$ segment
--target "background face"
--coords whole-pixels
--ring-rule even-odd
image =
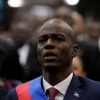
[[[54,69],[58,70],[62,71],[61,70],[69,67],[72,59],[72,52],[73,50],[71,42],[69,38],[68,37],[69,32],[68,34],[65,30],[64,31],[62,27],[52,26],[52,29],[50,25],[49,28],[47,25],[47,27],[43,29],[39,32],[38,41],[38,45],[37,49],[38,53],[38,58],[40,62],[44,69],[48,70],[48,71],[52,70],[53,71]]]

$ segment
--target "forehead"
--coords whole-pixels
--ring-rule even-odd
[[[70,36],[68,35],[72,34],[72,29],[66,24],[62,22],[59,23],[55,22],[57,23],[53,22],[49,22],[49,23],[44,24],[40,29],[38,33],[38,36],[46,35],[49,34],[47,35],[51,34],[49,35],[54,34],[61,34],[66,36]]]

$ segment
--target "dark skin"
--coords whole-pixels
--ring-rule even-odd
[[[38,33],[38,37],[37,35],[38,40],[38,44],[37,48],[38,56],[39,61],[42,66],[43,76],[48,83],[52,85],[55,85],[62,81],[69,76],[70,73],[72,72],[71,65],[73,57],[76,55],[76,46],[73,41],[73,34],[74,34],[70,26],[61,20],[57,19],[52,19],[50,20],[45,23],[44,24],[40,29]]]

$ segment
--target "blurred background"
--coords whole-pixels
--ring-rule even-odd
[[[99,19],[100,15],[100,0],[94,0],[96,1],[92,0],[20,0],[14,1],[16,0],[0,0],[0,24],[1,28],[3,28],[8,29],[13,21],[18,19],[19,16],[20,18],[23,14],[24,13],[25,15],[25,12],[27,16],[29,12],[30,13],[32,14],[35,13],[42,15],[40,14],[43,13],[46,14],[46,11],[50,10],[51,11],[50,14],[54,12],[52,12],[53,9],[53,11],[60,6],[68,6],[76,10],[85,17],[92,16],[96,18],[94,19]],[[19,11],[20,9],[20,13],[16,18],[16,16]],[[35,11],[38,9],[38,10],[41,9],[41,11],[39,12]],[[43,9],[47,10],[43,12],[42,11],[42,9]]]
[[[78,45],[78,51],[77,56],[73,59],[72,66],[73,70],[75,74],[83,77],[87,77],[96,81],[100,81],[100,0],[0,0],[0,100],[4,100],[5,96],[9,90],[17,85],[35,78],[41,75],[42,74],[41,67],[37,59],[37,48],[36,50],[37,45],[36,38],[35,38],[37,31],[42,24],[47,20],[51,18],[58,18],[65,21],[66,22],[72,27],[75,33],[75,41]]]

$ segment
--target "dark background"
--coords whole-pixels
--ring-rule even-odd
[[[79,4],[75,6],[71,6],[74,8],[80,13],[84,16],[83,17],[91,16],[92,15],[96,20],[100,20],[100,0],[80,0]],[[16,12],[16,8],[12,8],[7,5],[7,0],[0,0],[0,28],[8,29],[13,17],[14,16]],[[56,7],[61,5],[65,5],[63,1],[64,0],[39,0],[41,1],[37,0],[25,0],[27,6],[30,6],[36,4],[45,4],[49,5],[53,7]],[[17,9],[19,9],[18,7]]]
[[[85,16],[89,14],[91,14],[95,16],[93,17],[97,17],[95,18],[100,19],[100,0],[80,0],[79,4],[77,5],[77,9],[81,14]]]

